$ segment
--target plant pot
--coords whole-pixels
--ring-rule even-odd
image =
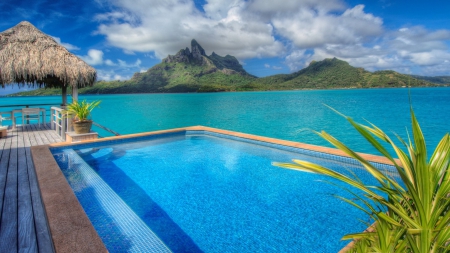
[[[74,130],[76,134],[80,134],[89,133],[92,125],[92,120],[87,120],[83,121],[77,121],[73,122],[73,124]]]

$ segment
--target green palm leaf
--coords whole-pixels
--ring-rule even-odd
[[[426,143],[421,128],[411,107],[412,137],[406,142],[397,135],[397,138],[405,148],[407,152],[398,147],[387,134],[373,124],[365,125],[356,122],[352,119],[336,111],[340,115],[344,117],[367,141],[371,145],[394,165],[399,177],[396,179],[386,175],[358,154],[324,131],[316,133],[362,165],[379,184],[378,186],[367,186],[357,178],[352,178],[340,173],[313,163],[294,159],[292,163],[273,163],[277,166],[301,171],[326,175],[338,180],[365,194],[363,196],[352,191],[355,200],[337,196],[342,200],[356,208],[360,209],[375,220],[372,232],[348,234],[342,238],[355,240],[351,252],[449,252],[450,246],[450,134],[446,134],[439,143],[428,161]],[[387,143],[394,152],[394,156],[381,144]],[[385,196],[376,193],[383,192]],[[396,180],[400,179],[401,183]]]

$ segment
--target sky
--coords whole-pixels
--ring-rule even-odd
[[[335,57],[348,62],[353,66],[372,71],[390,69],[401,73],[431,76],[450,75],[450,0],[284,0],[280,1],[266,0],[81,0],[0,0],[0,32],[8,29],[26,19],[97,70],[99,80],[128,80],[135,72],[144,72],[169,55],[190,46],[190,40],[196,39],[209,56],[213,51],[221,56],[230,55],[235,56],[249,73],[261,77],[275,74],[292,73],[308,66],[311,61]],[[0,95],[13,91],[0,89]]]

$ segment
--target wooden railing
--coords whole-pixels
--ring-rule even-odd
[[[54,106],[50,106],[50,115],[46,114],[46,118],[50,118],[51,129],[56,131],[56,132],[65,142],[66,138],[66,132],[70,132],[73,131],[72,121],[72,117],[68,115],[64,115],[64,108]],[[44,106],[55,105],[54,103],[52,104],[31,104],[9,105],[0,105],[0,108],[15,108],[20,107],[31,108],[35,107]],[[119,136],[120,134],[114,131],[95,122],[93,122],[93,125],[99,128],[111,133],[116,136]],[[7,113],[12,114],[10,111],[2,113]]]
[[[52,106],[56,105],[56,103],[52,103],[50,104],[23,104],[5,105],[0,105],[0,111],[5,114],[10,114],[12,118],[13,117],[12,112],[13,110],[25,108],[37,108],[35,107],[44,108],[46,109],[45,115],[46,113],[47,117],[45,118],[48,118],[48,113],[49,111],[48,106]],[[4,108],[8,111],[2,111],[5,109],[2,108]],[[28,120],[27,123],[29,123]]]
[[[66,132],[70,132],[73,131],[72,121],[72,117],[66,114],[64,114],[64,109],[57,107],[51,107],[50,121],[51,123],[51,129],[55,130],[58,135],[65,141],[66,139]],[[114,131],[95,122],[93,122],[93,125],[111,133],[115,135],[116,136],[120,136],[120,134]]]
[[[50,120],[51,125],[51,129],[55,130],[58,135],[64,140],[66,140],[66,132],[72,131],[71,130],[72,126],[71,125],[71,119],[68,115],[64,113],[64,109],[63,108],[55,107],[51,107]]]

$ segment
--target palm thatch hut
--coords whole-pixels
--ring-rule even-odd
[[[60,45],[50,36],[44,33],[27,21],[23,21],[13,27],[0,33],[0,84],[4,87],[8,84],[18,83],[20,85],[27,85],[31,87],[40,87],[56,88],[61,87],[63,96],[63,105],[67,104],[67,87],[71,86],[73,93],[73,100],[77,100],[79,87],[92,86],[96,80],[96,70],[92,67]]]

